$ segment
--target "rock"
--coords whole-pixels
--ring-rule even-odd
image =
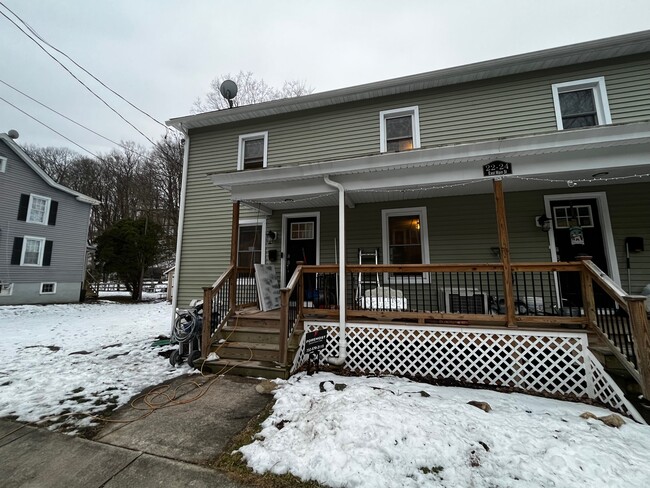
[[[486,402],[474,401],[469,401],[467,404],[474,406],[486,412],[486,413],[491,411],[492,410],[490,405]]]
[[[419,392],[422,397],[430,397],[430,393],[429,395],[425,390],[424,392],[423,390]]]
[[[272,394],[275,389],[277,388],[277,384],[272,381],[268,380],[264,380],[256,385],[255,388],[258,393],[263,394]]]
[[[601,417],[597,419],[601,421],[606,425],[612,427],[620,428],[621,426],[625,424],[625,422],[622,417],[616,414],[612,414],[607,416]]]
[[[335,390],[338,391],[343,391],[348,386],[345,384],[337,384],[339,383],[335,384]]]
[[[583,413],[580,416],[580,418],[587,419],[598,419],[598,417],[594,414],[588,411]]]

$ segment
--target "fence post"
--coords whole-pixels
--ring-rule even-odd
[[[203,287],[203,323],[201,341],[201,357],[205,359],[208,356],[211,343],[212,317],[212,287]]]
[[[289,325],[288,323],[290,290],[285,288],[280,290],[280,299],[281,303],[280,312],[279,348],[279,361],[282,366],[286,368],[288,353],[288,335]]]
[[[298,318],[303,316],[304,298],[304,274],[302,270],[303,263],[305,263],[301,261],[297,261],[296,271],[299,272],[299,278],[297,286],[297,316]]]
[[[640,375],[642,393],[646,400],[650,399],[650,329],[645,304],[646,297],[641,295],[629,295],[625,298],[628,305],[628,309],[631,325],[638,370]]]
[[[582,268],[580,272],[581,288],[583,303],[583,307],[587,322],[588,328],[593,328],[597,323],[597,319],[595,302],[593,286],[593,282],[584,263],[591,260],[592,256],[578,256],[577,259],[582,262]]]

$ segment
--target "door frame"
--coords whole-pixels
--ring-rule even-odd
[[[551,202],[559,200],[572,200],[595,199],[597,204],[605,254],[610,272],[610,277],[620,286],[621,282],[612,228],[607,199],[606,192],[587,192],[583,193],[572,193],[544,195],[545,209],[546,215],[553,220],[551,209]],[[553,262],[558,262],[554,230],[553,225],[548,233],[551,258]]]
[[[316,265],[320,264],[320,243],[321,239],[320,230],[320,211],[314,212],[286,213],[282,215],[281,254],[281,285],[282,287],[286,286],[287,279],[286,274],[286,250],[287,244],[286,240],[287,228],[287,223],[288,219],[312,217],[316,217]]]

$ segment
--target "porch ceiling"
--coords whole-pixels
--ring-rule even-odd
[[[608,184],[618,184],[634,181],[649,181],[635,176],[650,173],[650,123],[641,123],[514,138],[503,140],[379,155],[349,160],[332,161],[294,166],[268,168],[261,170],[210,175],[214,184],[231,191],[232,199],[273,210],[334,206],[338,205],[337,192],[323,181],[327,175],[344,186],[348,205],[367,203],[418,199],[492,192],[492,177],[483,177],[482,165],[494,160],[503,160],[512,163],[513,174],[504,177],[504,191],[523,191],[539,189],[566,188],[569,180],[575,181],[580,188]]]

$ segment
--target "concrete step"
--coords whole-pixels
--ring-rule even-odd
[[[220,359],[215,361],[205,361],[203,365],[203,371],[210,370],[212,373],[221,374],[256,377],[260,377],[270,379],[281,378],[286,379],[288,375],[287,369],[283,368],[277,363],[269,361],[262,361],[235,359]]]

